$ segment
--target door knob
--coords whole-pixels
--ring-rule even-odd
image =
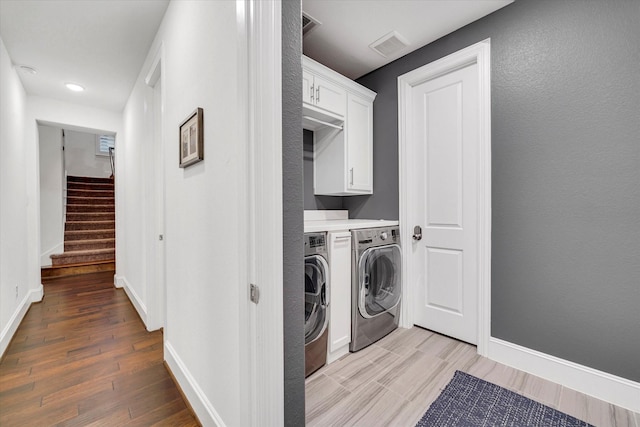
[[[422,239],[422,231],[420,226],[416,225],[414,228],[413,233],[413,237],[412,235],[413,240],[418,241]]]

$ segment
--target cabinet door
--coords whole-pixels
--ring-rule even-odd
[[[347,169],[347,189],[365,193],[373,193],[373,188],[372,161],[373,141],[372,132],[373,106],[372,102],[366,100],[353,95],[349,93],[347,103],[346,139],[348,154]]]
[[[319,76],[315,75],[313,85],[315,93],[315,105],[323,109],[341,116],[345,116],[346,104],[346,91],[340,87]]]
[[[348,352],[348,345],[351,339],[351,233],[347,231],[328,233],[329,246],[330,280],[330,301],[329,305],[330,315],[329,344],[329,363]]]
[[[315,94],[312,98],[312,92],[314,78],[313,74],[312,74],[307,71],[303,69],[303,87],[302,94],[304,103],[312,104]]]

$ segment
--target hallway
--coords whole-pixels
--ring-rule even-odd
[[[99,425],[140,426],[163,425],[197,426],[198,424],[164,365],[162,331],[148,333],[124,291],[113,287],[113,272],[102,272],[49,280],[44,285],[45,296],[42,302],[33,304],[19,327],[0,364],[0,426],[80,426]]]

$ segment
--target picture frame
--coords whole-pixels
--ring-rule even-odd
[[[179,167],[184,168],[204,160],[204,143],[203,120],[203,109],[198,107],[195,111],[186,118],[179,126]]]

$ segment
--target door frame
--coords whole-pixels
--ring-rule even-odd
[[[239,328],[241,365],[247,367],[240,380],[241,426],[284,425],[284,349],[283,310],[283,255],[282,134],[282,22],[281,1],[238,0],[236,4],[239,36],[238,69],[240,74],[238,88],[240,128],[240,139],[245,141],[246,179],[242,184],[247,190],[248,196],[243,205],[248,213],[244,233],[239,237],[247,242],[247,266],[241,266],[248,282],[241,292]],[[259,302],[255,305],[250,298],[250,283],[259,286]]]
[[[411,169],[412,147],[411,135],[412,123],[412,89],[416,86],[474,63],[478,64],[479,102],[479,158],[477,182],[478,202],[478,249],[478,338],[477,351],[479,355],[487,356],[490,336],[491,306],[491,113],[490,38],[480,42],[409,72],[398,77],[398,115],[399,159],[399,196],[401,237],[405,243],[402,247],[403,262],[402,267],[405,301],[407,297],[416,295],[411,257],[412,253],[412,234],[411,213],[416,211],[410,196],[415,189],[412,181],[416,173]],[[414,324],[414,311],[413,304],[401,304],[400,327],[411,328]]]

